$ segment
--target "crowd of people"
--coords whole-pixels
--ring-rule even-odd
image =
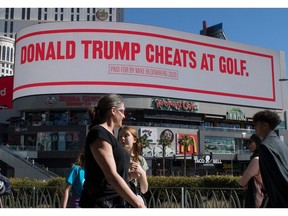
[[[122,122],[125,117],[125,105],[121,96],[116,94],[108,94],[100,99],[97,105],[89,108],[90,124],[89,131],[87,135],[84,151],[81,151],[76,161],[72,166],[66,181],[66,185],[62,195],[61,207],[102,208],[146,208],[141,195],[147,192],[148,186],[146,173],[148,166],[145,158],[141,156],[141,145],[135,129],[129,126],[123,126]],[[256,113],[253,117],[253,121],[255,126],[255,132],[248,141],[247,146],[252,153],[251,159],[247,168],[239,180],[239,184],[245,188],[245,208],[259,208],[263,207],[272,208],[288,207],[288,147],[279,137],[274,130],[280,122],[280,117],[274,112],[268,110],[264,110]],[[119,128],[117,138],[115,138],[115,128]],[[70,196],[70,190],[72,190],[72,195]]]

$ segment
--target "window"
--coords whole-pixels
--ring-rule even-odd
[[[11,21],[10,24],[10,32],[12,35],[13,31],[13,23],[15,22]]]
[[[2,59],[4,61],[5,60],[6,48],[4,45],[2,49]],[[3,64],[2,64],[3,65]],[[4,67],[4,66],[3,66]]]
[[[4,26],[4,31],[5,35],[3,36],[7,36],[7,34],[6,34],[8,31],[8,21],[5,21]]]
[[[9,8],[6,8],[5,11],[5,19],[8,19],[9,17]]]
[[[42,13],[42,9],[40,8],[38,8],[38,20],[41,20]]]
[[[13,20],[14,18],[14,8],[11,8],[10,19]]]
[[[25,8],[22,8],[22,20],[25,20]]]
[[[6,60],[9,61],[10,55],[10,47],[7,47],[7,51]]]
[[[14,53],[13,51],[14,51],[12,47],[11,49],[11,54],[10,61],[13,62],[14,61],[13,57]],[[11,67],[12,69],[12,64]]]
[[[27,10],[27,20],[30,20],[30,13],[31,9],[29,7]]]

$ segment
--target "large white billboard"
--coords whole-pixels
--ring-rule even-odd
[[[188,33],[155,27],[135,24],[104,22],[56,22],[34,25],[23,29],[17,33],[16,46],[14,90],[13,99],[30,95],[49,94],[82,93],[110,93],[129,94],[180,98],[200,101],[282,109],[282,96],[280,79],[283,72],[281,58],[282,52]]]

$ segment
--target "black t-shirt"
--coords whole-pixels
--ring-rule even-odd
[[[128,175],[129,163],[130,159],[129,155],[123,147],[111,133],[107,130],[101,126],[97,125],[92,128],[88,133],[86,140],[85,149],[85,180],[84,184],[83,189],[90,194],[95,194],[94,198],[99,198],[113,195],[117,195],[116,191],[113,188],[107,181],[104,174],[102,170],[94,158],[90,149],[90,145],[98,138],[102,139],[109,143],[112,147],[118,174],[128,183]]]

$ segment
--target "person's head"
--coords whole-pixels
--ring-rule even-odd
[[[259,149],[259,147],[261,143],[261,139],[258,135],[254,134],[249,138],[249,139],[246,146],[247,146],[248,149],[252,152],[254,152]]]
[[[141,144],[138,137],[137,132],[133,127],[125,126],[124,126],[120,128],[118,132],[118,139],[119,141],[130,155],[132,157],[133,161],[138,161],[139,154],[140,156],[141,154]]]
[[[79,166],[82,167],[84,166],[84,150],[85,149],[81,148],[79,153],[74,163],[72,164],[77,165]]]
[[[264,111],[260,111],[253,115],[253,122],[255,126],[255,130],[257,135],[263,139],[264,138],[271,132],[269,131],[273,131],[281,121],[281,120],[277,113],[269,110],[262,110]]]
[[[110,94],[105,96],[100,99],[97,106],[92,106],[88,108],[88,112],[90,120],[90,128],[94,126],[94,125],[101,124],[111,119],[114,123],[116,127],[121,127],[122,125],[122,121],[125,117],[124,113],[125,109],[123,99],[120,95],[114,94]]]

